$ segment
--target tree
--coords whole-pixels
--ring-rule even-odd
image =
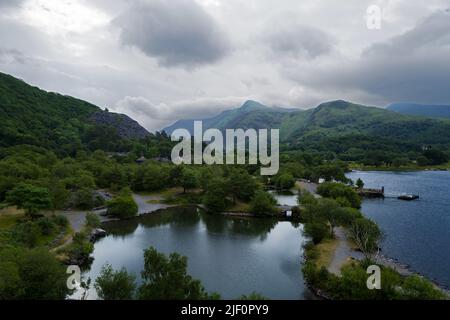
[[[15,205],[20,209],[24,209],[27,216],[32,217],[41,210],[50,208],[52,204],[50,195],[48,189],[34,186],[29,184],[21,183],[13,189],[7,193],[6,200],[10,204]]]
[[[374,252],[378,251],[378,244],[382,237],[382,233],[376,223],[369,219],[365,218],[357,218],[352,222],[350,229],[350,236],[355,242],[358,247],[365,256],[366,258],[370,259]]]
[[[198,182],[197,178],[195,174],[192,170],[184,169],[181,176],[181,184],[183,188],[183,193],[186,193],[187,190],[192,189],[197,187],[198,183]]]
[[[133,299],[135,293],[136,287],[136,279],[134,275],[128,273],[124,267],[118,271],[114,271],[111,265],[107,264],[102,267],[100,275],[96,280],[94,285],[96,289],[98,295],[101,299],[106,300],[129,300]]]
[[[89,188],[85,187],[80,189],[75,193],[75,204],[74,202],[75,207],[85,210],[93,209],[94,205],[93,190]]]
[[[70,196],[70,191],[67,190],[65,185],[63,182],[59,181],[52,181],[52,183],[50,183],[49,190],[51,195],[52,205],[52,209],[54,210],[59,209],[63,209],[67,203],[68,200]]]
[[[347,204],[354,208],[361,208],[361,198],[352,187],[345,185],[341,183],[331,183],[327,182],[319,185],[317,189],[317,193],[324,197],[331,198],[336,200],[341,199],[340,202]]]
[[[305,224],[305,234],[310,237],[311,237],[314,244],[318,244],[319,243],[325,238],[326,238],[329,233],[329,228],[325,223],[321,222],[309,222]]]
[[[57,261],[56,256],[44,248],[33,249],[15,248],[10,248],[0,251],[0,300],[9,299],[42,300],[63,300],[70,292],[66,284],[67,277],[64,266]]]
[[[267,192],[260,190],[258,190],[255,194],[250,204],[250,209],[253,214],[261,216],[270,215],[274,214],[276,212],[276,208],[275,207],[277,203],[276,199],[270,194]]]
[[[172,253],[168,257],[162,253],[159,253],[155,248],[151,247],[144,251],[144,269],[141,274],[143,283],[139,288],[139,298],[143,300],[193,300],[206,299],[208,296],[200,281],[192,278],[187,272],[187,258],[176,253]]]
[[[358,178],[356,182],[356,185],[358,189],[363,189],[364,187],[364,183],[362,179],[360,178]]]
[[[138,212],[138,207],[131,194],[131,190],[127,189],[123,189],[119,195],[111,200],[107,202],[107,214],[122,219],[130,218],[136,216]]]
[[[221,212],[226,208],[227,204],[227,186],[224,180],[220,178],[215,178],[209,182],[208,186],[203,199],[203,202],[208,210],[214,212]]]
[[[428,160],[428,164],[433,165],[437,165],[445,163],[447,163],[449,160],[448,156],[443,152],[437,149],[433,148],[429,148],[423,152],[423,156],[427,158]]]
[[[235,203],[237,198],[246,201],[250,200],[253,196],[258,186],[255,180],[248,172],[244,170],[232,169],[232,170],[228,178],[228,182],[229,190],[233,198],[233,203]]]
[[[276,177],[275,180],[275,184],[277,189],[282,190],[288,190],[294,187],[295,183],[295,180],[292,174],[288,173],[283,173]]]

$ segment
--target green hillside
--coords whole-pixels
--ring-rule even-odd
[[[130,147],[130,143],[124,137],[134,139],[133,133],[137,132],[136,138],[143,138],[148,132],[126,116],[110,113],[106,115],[100,108],[87,102],[67,96],[45,91],[27,84],[23,81],[6,74],[0,73],[0,147],[8,147],[18,145],[31,145],[50,149],[62,155],[68,155],[75,154],[78,149],[102,149],[106,151],[121,151]]]
[[[305,110],[297,110],[277,108],[270,108],[253,101],[248,101],[240,108],[223,112],[215,117],[203,120],[204,128],[217,128],[223,130],[229,128],[257,129],[264,128],[279,128],[281,141],[285,150],[301,150],[337,154],[341,159],[359,161],[366,157],[368,152],[383,153],[385,159],[404,156],[413,158],[421,153],[424,147],[433,146],[438,149],[448,151],[450,146],[450,120],[438,119],[403,115],[386,109],[366,106],[339,100],[324,103],[313,109]],[[194,120],[181,120],[167,129],[169,133],[178,127],[190,129]]]

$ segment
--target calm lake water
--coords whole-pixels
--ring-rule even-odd
[[[446,287],[450,288],[450,171],[392,172],[358,172],[350,172],[347,176],[355,181],[360,177],[364,182],[367,188],[376,188],[385,187],[386,199],[367,199],[363,201],[362,210],[365,215],[376,221],[384,232],[386,237],[382,243],[382,250],[385,255],[410,266],[412,270],[420,273]],[[420,199],[411,202],[399,200],[395,197],[403,193],[420,194]]]
[[[106,223],[104,227],[109,235],[95,243],[94,255],[95,260],[86,275],[94,280],[98,275],[102,266],[108,262],[115,268],[124,267],[139,277],[143,264],[143,250],[151,246],[164,253],[177,252],[188,257],[188,272],[195,278],[200,279],[209,292],[219,292],[223,298],[236,298],[243,294],[257,292],[272,299],[300,299],[309,298],[309,293],[305,287],[301,269],[304,239],[302,235],[302,226],[286,222],[278,222],[271,219],[250,219],[232,218],[206,214],[194,208],[170,208],[160,213],[148,215],[128,221]],[[95,291],[89,297],[95,299]]]

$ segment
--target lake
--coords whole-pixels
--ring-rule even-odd
[[[177,252],[188,257],[188,272],[195,278],[200,279],[208,292],[219,292],[224,299],[236,298],[242,295],[257,292],[272,299],[301,299],[312,298],[305,286],[301,269],[304,239],[302,232],[302,225],[268,219],[252,218],[248,219],[227,217],[207,214],[193,207],[188,208],[172,208],[126,221],[109,222],[103,226],[109,235],[95,243],[94,261],[90,269],[85,275],[93,280],[97,277],[103,265],[108,262],[116,269],[123,267],[139,277],[143,264],[143,250],[151,246],[164,253]],[[90,298],[96,298],[95,292],[91,291]]]
[[[396,172],[366,172],[354,171],[346,176],[354,181],[361,177],[367,188],[378,188],[385,187],[386,199],[364,199],[362,206],[362,210],[365,215],[376,221],[385,234],[385,238],[381,245],[384,255],[396,259],[401,263],[409,265],[411,269],[435,281],[445,287],[450,288],[450,172],[444,171]],[[413,201],[404,201],[395,198],[403,193],[420,194],[420,199]]]

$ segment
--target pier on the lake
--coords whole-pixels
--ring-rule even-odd
[[[377,189],[363,188],[357,189],[358,194],[362,197],[373,198],[384,198],[384,187],[380,188],[382,189]]]

